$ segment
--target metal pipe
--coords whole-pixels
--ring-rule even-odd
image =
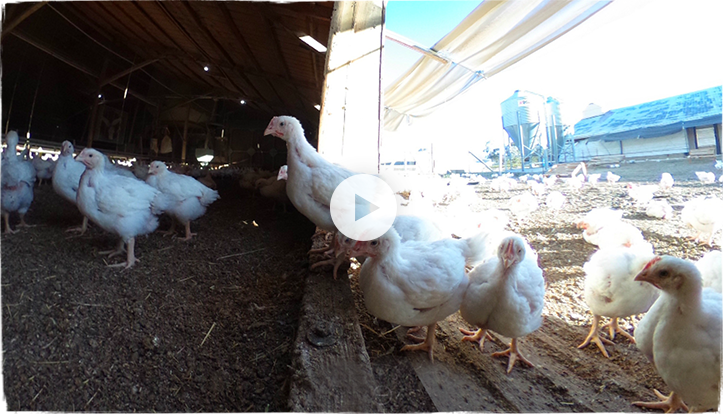
[[[30,134],[32,121],[34,113],[34,110],[38,93],[41,80],[46,60],[44,58],[39,77],[38,75],[38,80],[31,109],[30,117],[28,126],[26,134],[26,145],[30,144],[29,143]]]

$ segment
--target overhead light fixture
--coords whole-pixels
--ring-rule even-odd
[[[304,35],[299,37],[301,41],[302,41],[313,48],[319,52],[324,53],[327,51],[327,48],[322,44],[309,35]]]
[[[238,102],[240,102],[240,104],[245,105],[246,103],[246,101],[242,99]]]
[[[29,131],[26,133],[26,139],[29,140],[31,135]]]
[[[99,94],[98,97],[98,99],[102,99],[102,94]]]
[[[205,65],[203,68],[204,71],[207,72],[210,70],[209,66]]]
[[[321,106],[318,104],[314,105],[314,107],[315,109],[320,111]]]
[[[214,155],[210,154],[212,155],[206,155],[199,157],[197,157],[197,160],[202,163],[207,163],[213,160],[214,156]]]

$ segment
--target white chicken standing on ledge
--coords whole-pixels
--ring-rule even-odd
[[[332,163],[323,158],[307,141],[301,124],[296,118],[289,116],[276,116],[270,122],[263,135],[272,135],[282,139],[287,143],[287,177],[286,191],[289,199],[296,209],[323,230],[331,232],[338,231],[331,217],[330,206],[331,198],[337,186],[344,180],[350,177],[355,173]]]
[[[135,236],[152,233],[158,227],[158,216],[170,205],[168,199],[159,191],[140,180],[113,173],[106,169],[106,157],[98,151],[90,148],[86,148],[75,158],[87,167],[81,178],[77,194],[77,206],[82,213],[97,225],[107,231],[121,236],[117,250],[100,253],[111,257],[122,254],[124,242],[127,246],[127,258],[125,262],[108,266],[131,268],[138,260],[134,255]]]
[[[192,177],[174,173],[168,170],[166,164],[160,161],[153,161],[149,167],[149,174],[145,182],[168,196],[172,203],[166,211],[185,226],[185,238],[180,240],[189,241],[196,233],[191,233],[190,221],[197,219],[205,213],[208,206],[219,198],[218,192],[206,186]],[[175,230],[175,221],[172,221],[172,227],[166,234],[173,234]]]
[[[534,366],[521,353],[517,345],[517,338],[524,336],[536,330],[541,326],[545,292],[543,273],[537,263],[537,255],[521,236],[515,234],[503,238],[497,249],[497,256],[490,259],[473,269],[469,276],[470,281],[460,308],[461,315],[469,323],[479,328],[476,332],[459,328],[466,336],[461,340],[478,342],[481,350],[483,347],[487,329],[512,338],[509,348],[503,352],[492,353],[493,357],[509,356],[507,371],[509,375],[518,359],[529,366]]]
[[[9,223],[9,215],[13,212],[18,212],[20,219],[19,227],[32,227],[25,222],[24,217],[33,201],[34,195],[33,189],[36,178],[36,172],[30,161],[25,161],[17,155],[16,148],[19,138],[16,131],[10,131],[7,135],[6,139],[7,147],[3,153],[1,177],[1,191],[0,200],[3,218],[5,223],[6,233],[17,233],[18,230],[12,230]]]
[[[378,239],[357,242],[349,253],[353,256],[367,256],[359,276],[359,284],[364,296],[366,308],[375,317],[392,323],[410,327],[427,326],[427,335],[422,343],[414,345],[405,345],[402,350],[426,350],[433,361],[433,349],[437,322],[456,312],[459,308],[469,281],[464,266],[476,263],[485,257],[487,233],[482,232],[468,239],[444,239],[433,242],[408,241],[403,243],[397,231],[392,228]]]

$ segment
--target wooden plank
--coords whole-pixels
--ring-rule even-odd
[[[4,40],[8,34],[10,34],[14,29],[18,25],[42,7],[49,2],[44,1],[33,4],[29,7],[20,15],[16,18],[4,22],[0,36],[0,40]]]
[[[344,277],[334,280],[329,269],[325,268],[318,271],[309,271],[306,278],[300,318],[294,349],[293,372],[289,395],[289,410],[297,412],[382,412],[382,407],[375,399],[377,384],[374,378],[358,319],[354,300],[348,278]],[[339,275],[346,275],[346,267],[339,268]],[[314,247],[319,247],[322,243],[317,243]]]
[[[371,173],[379,173],[379,148],[381,133],[381,55],[383,35],[383,11],[381,1],[335,2],[327,54],[319,133],[319,152],[330,160],[358,172]]]

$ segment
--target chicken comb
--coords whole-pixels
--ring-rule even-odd
[[[649,261],[643,269],[643,270],[647,270],[648,269],[661,260],[663,258],[660,256],[656,256],[656,257]]]

